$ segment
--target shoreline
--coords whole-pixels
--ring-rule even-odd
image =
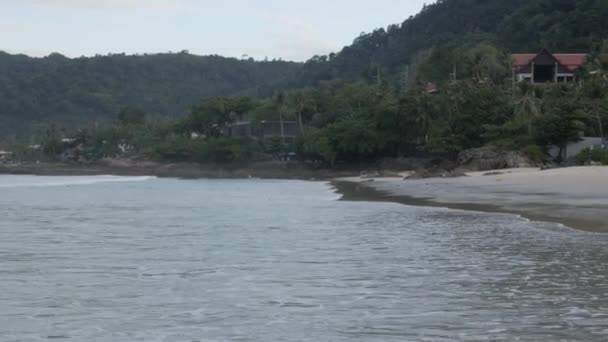
[[[411,206],[434,207],[490,213],[512,214],[534,221],[561,224],[573,229],[597,233],[608,233],[608,191],[604,192],[608,182],[599,185],[595,193],[585,193],[585,185],[581,184],[578,188],[584,191],[565,191],[564,187],[549,188],[538,179],[553,179],[557,182],[563,182],[559,175],[566,174],[580,182],[593,182],[586,173],[597,170],[592,168],[558,169],[548,173],[539,170],[488,176],[474,173],[462,178],[415,180],[384,180],[380,178],[372,180],[337,179],[331,182],[337,193],[343,196],[341,200],[354,201],[392,202]],[[608,176],[608,168],[602,168],[601,177]],[[516,186],[517,184],[522,185],[523,189]],[[511,180],[520,177],[516,182]],[[508,192],[504,189],[512,187]],[[535,185],[529,182],[541,183]]]
[[[169,164],[145,161],[106,160],[95,164],[25,163],[18,165],[0,165],[0,174],[51,176],[80,176],[103,175],[130,176],[152,176],[160,178],[199,179],[268,179],[322,181],[329,182],[341,196],[341,200],[398,203],[411,206],[435,207],[491,213],[514,214],[533,221],[558,223],[574,229],[599,233],[608,233],[608,167],[567,168],[544,171],[537,169],[518,169],[468,173],[466,177],[450,178],[434,178],[415,180],[402,180],[409,173],[393,174],[393,178],[360,178],[361,165],[336,170],[320,168],[297,162],[260,162],[236,166],[184,163]]]
[[[148,161],[114,160],[104,160],[104,161],[88,164],[56,163],[57,162],[23,163],[16,165],[0,165],[0,175],[74,176],[112,175],[121,176],[154,176],[160,178],[198,179],[245,179],[250,178],[296,180],[329,180],[339,177],[352,177],[360,174],[349,169],[332,170],[297,162],[260,162],[238,165],[199,164],[195,163],[164,163]]]

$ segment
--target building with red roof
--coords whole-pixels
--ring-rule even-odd
[[[552,54],[546,48],[537,54],[512,54],[512,63],[514,76],[517,81],[529,81],[533,83],[548,83],[569,82],[574,81],[576,72],[588,62],[588,54]]]

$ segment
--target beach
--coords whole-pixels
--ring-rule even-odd
[[[343,193],[348,200],[371,200],[394,201],[410,205],[436,206],[467,210],[510,213],[520,215],[529,219],[539,221],[557,222],[573,228],[596,232],[608,233],[608,167],[577,167],[543,170],[532,168],[501,170],[490,172],[467,173],[467,177],[449,178],[438,178],[415,180],[405,180],[397,178],[376,178],[370,179],[352,178],[338,178],[334,183],[339,192]]]

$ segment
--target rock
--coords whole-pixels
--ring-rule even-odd
[[[381,173],[381,176],[387,178],[397,178],[402,176],[399,173],[399,172],[387,170],[383,170]]]
[[[380,161],[377,167],[382,170],[416,170],[422,168],[429,168],[432,164],[432,158],[419,158],[412,157],[408,158],[386,158]]]
[[[360,173],[360,177],[364,179],[377,178],[381,176],[380,172],[376,171],[363,171]]]
[[[420,169],[411,175],[405,178],[407,180],[413,180],[433,178],[449,178],[466,177],[466,174],[461,170],[447,170],[439,168],[434,169]]]
[[[485,147],[466,150],[461,152],[458,157],[458,165],[471,171],[486,171],[500,169],[514,168],[533,167],[538,166],[532,160],[520,152],[502,150],[493,146],[487,146]]]

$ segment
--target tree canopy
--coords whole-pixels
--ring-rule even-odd
[[[132,56],[121,54],[70,59],[58,54],[53,54],[44,58],[33,58],[22,55],[12,55],[0,52],[0,134],[4,136],[11,135],[30,134],[53,122],[67,128],[72,128],[91,123],[108,123],[123,107],[138,106],[151,118],[176,117],[186,114],[192,105],[207,97],[242,95],[261,97],[271,94],[276,83],[294,73],[300,65],[293,62],[240,60],[215,56],[197,56],[186,53],[178,53]]]

